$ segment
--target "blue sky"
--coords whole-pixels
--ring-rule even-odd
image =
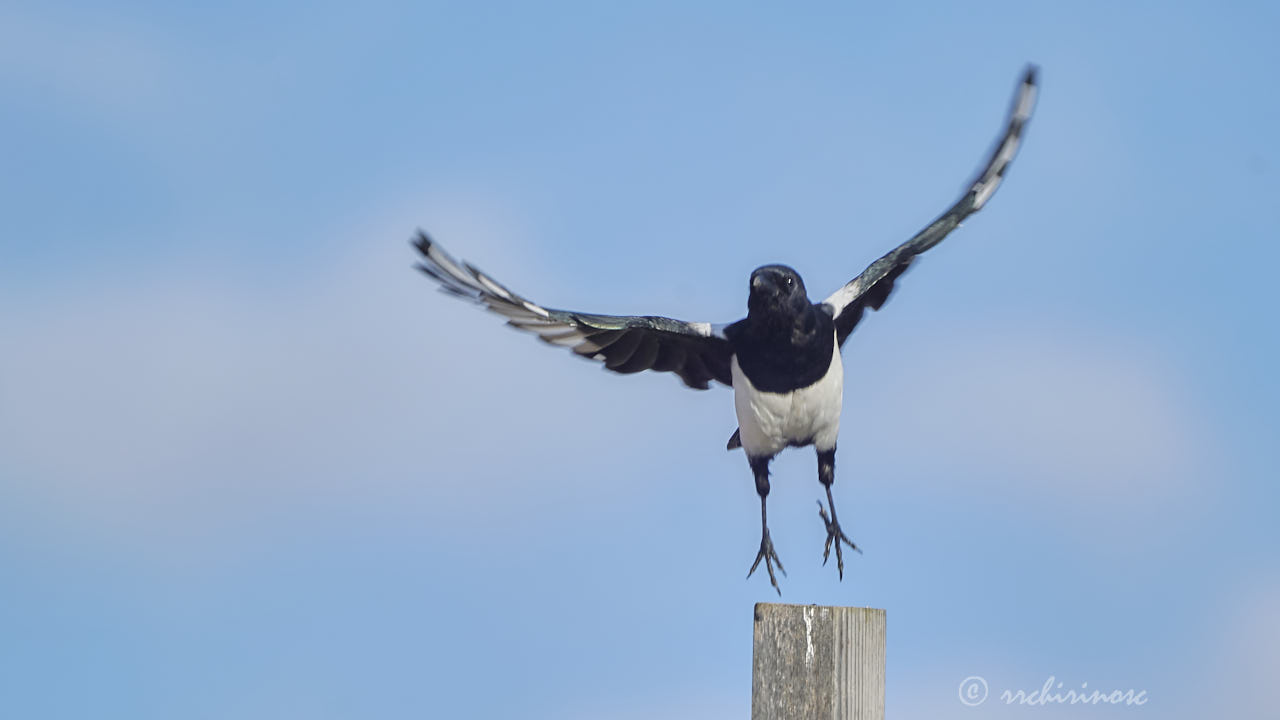
[[[1280,574],[1275,526],[1280,349],[1272,316],[1280,106],[1274,89],[1276,7],[1262,3],[888,4],[374,4],[8,4],[0,8],[0,542],[0,705],[6,718],[743,717],[749,710],[751,603],[776,600],[764,577],[743,578],[758,545],[757,499],[744,458],[722,451],[734,423],[730,391],[688,392],[670,375],[617,377],[502,327],[501,322],[437,293],[413,270],[408,237],[417,226],[517,290],[551,306],[724,322],[742,316],[750,269],[775,260],[795,266],[821,298],[949,205],[993,141],[1023,63],[1042,66],[1042,96],[1021,155],[990,205],[913,268],[883,311],[866,319],[845,349],[846,397],[835,490],[844,526],[866,553],[848,559],[844,582],[822,564],[813,454],[794,450],[776,461],[770,516],[787,601],[887,608],[889,718],[1261,715],[1275,706],[1268,685],[1280,666]],[[1146,689],[1144,708],[963,707],[956,689],[971,674],[999,689],[1038,689],[1051,674],[1071,687]]]

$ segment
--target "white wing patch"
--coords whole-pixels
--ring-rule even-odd
[[[1016,155],[1021,141],[1023,127],[1031,115],[1038,92],[1033,76],[1029,76],[1021,86],[1009,119],[1009,130],[1006,134],[983,173],[971,189],[975,194],[973,211],[980,210],[994,193],[1001,182],[1005,171]]]
[[[441,290],[449,294],[469,299],[506,318],[509,325],[535,334],[545,342],[572,349],[576,354],[604,361],[607,369],[626,374],[650,370],[675,373],[691,388],[706,389],[712,379],[727,385],[732,381],[729,366],[731,347],[720,326],[704,322],[693,323],[659,316],[613,316],[545,308],[515,293],[471,264],[457,261],[423,233],[419,232],[414,244],[424,256],[417,268],[438,282]]]
[[[459,263],[441,249],[439,244],[433,243],[420,243],[420,249],[434,266],[424,265],[419,267],[439,281],[444,292],[469,298],[484,305],[488,310],[507,318],[510,325],[537,334],[540,339],[553,344],[570,348],[581,354],[590,356],[599,351],[600,347],[585,340],[587,336],[574,325],[551,317],[548,310],[518,295],[469,263]]]

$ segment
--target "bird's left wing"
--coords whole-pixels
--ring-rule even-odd
[[[1023,75],[1009,114],[1005,130],[987,162],[961,198],[924,229],[873,263],[857,277],[842,287],[824,301],[834,316],[838,341],[841,345],[853,331],[866,309],[878,310],[892,292],[895,280],[906,271],[916,256],[938,244],[967,217],[981,209],[994,193],[1017,152],[1025,126],[1031,115],[1037,92],[1036,67],[1028,66]]]
[[[456,296],[470,299],[507,318],[508,324],[520,329],[533,332],[546,342],[571,348],[576,354],[602,361],[607,369],[621,373],[634,373],[647,370],[676,372],[689,388],[707,389],[712,379],[731,386],[731,346],[718,327],[707,323],[687,322],[659,316],[612,316],[545,308],[512,292],[470,264],[456,261],[420,230],[413,243],[423,258],[416,267],[439,283],[441,290]]]

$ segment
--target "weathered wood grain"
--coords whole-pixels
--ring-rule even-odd
[[[886,614],[882,609],[758,603],[755,607],[752,694],[752,720],[884,720],[884,700]]]

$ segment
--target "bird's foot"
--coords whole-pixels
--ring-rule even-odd
[[[785,576],[786,572],[773,546],[767,528],[763,533],[759,551],[753,564],[748,573],[748,578],[752,575],[763,560],[766,566],[771,584],[780,597],[781,591],[776,579],[773,565],[777,563],[777,569]]]
[[[819,513],[827,529],[827,536],[824,549],[823,564],[827,563],[833,544],[836,552],[839,577],[843,580],[843,563],[841,543],[846,543],[852,549],[860,554],[863,552],[844,534],[836,518],[833,506],[829,518],[826,509],[819,499]]]

